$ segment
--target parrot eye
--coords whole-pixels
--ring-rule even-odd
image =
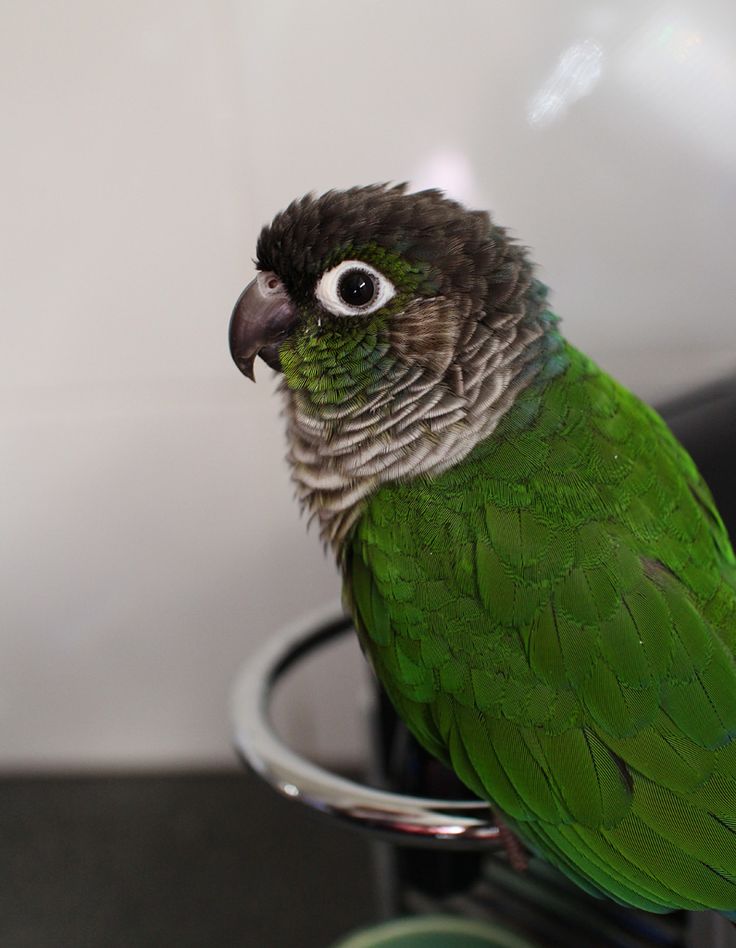
[[[386,304],[395,294],[395,288],[389,280],[373,267],[359,260],[346,260],[324,273],[319,280],[315,291],[317,298],[324,308],[335,315],[369,314],[374,312]]]
[[[367,271],[360,269],[352,269],[343,273],[338,280],[337,289],[338,294],[342,301],[351,306],[362,307],[372,302],[376,294],[376,286],[372,277]]]

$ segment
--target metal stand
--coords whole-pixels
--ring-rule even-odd
[[[242,668],[237,679],[232,702],[236,746],[244,761],[279,793],[359,829],[368,830],[384,839],[404,845],[441,846],[446,849],[491,848],[500,845],[498,828],[493,824],[489,805],[477,800],[460,801],[424,798],[388,792],[348,780],[312,763],[285,746],[274,732],[269,715],[270,696],[279,678],[303,656],[352,631],[351,621],[330,609],[307,622],[292,626],[275,635]]]

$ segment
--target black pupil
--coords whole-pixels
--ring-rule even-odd
[[[366,271],[361,269],[351,269],[340,277],[338,284],[338,292],[341,299],[346,303],[352,306],[364,306],[373,300],[376,290],[374,278]]]

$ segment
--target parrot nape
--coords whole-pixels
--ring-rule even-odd
[[[565,340],[525,250],[484,212],[467,210],[435,189],[409,194],[404,186],[375,185],[297,199],[261,231],[257,247],[257,276],[237,301],[230,323],[230,349],[239,369],[252,378],[256,354],[281,373],[291,468],[299,499],[315,518],[342,571],[344,596],[365,653],[398,713],[421,744],[450,767],[475,794],[490,801],[507,828],[587,891],[656,913],[679,908],[736,913],[736,561],[720,515],[693,462],[657,415]]]

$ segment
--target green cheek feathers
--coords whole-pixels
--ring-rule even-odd
[[[280,359],[286,383],[291,390],[307,392],[314,403],[319,405],[340,404],[361,392],[367,395],[373,385],[385,375],[393,363],[385,330],[389,317],[383,311],[369,320],[358,317],[351,323],[350,317],[327,317],[313,313],[308,316],[303,326],[283,344],[280,350]]]
[[[395,363],[389,345],[389,326],[392,318],[399,315],[416,295],[431,295],[434,288],[427,265],[410,263],[397,254],[374,244],[357,247],[348,243],[332,254],[323,267],[326,271],[344,260],[354,258],[373,265],[395,286],[396,294],[384,308],[369,316],[332,316],[310,302],[303,310],[304,324],[282,345],[279,355],[286,383],[291,390],[307,392],[314,405],[341,404],[348,400],[366,400]]]

